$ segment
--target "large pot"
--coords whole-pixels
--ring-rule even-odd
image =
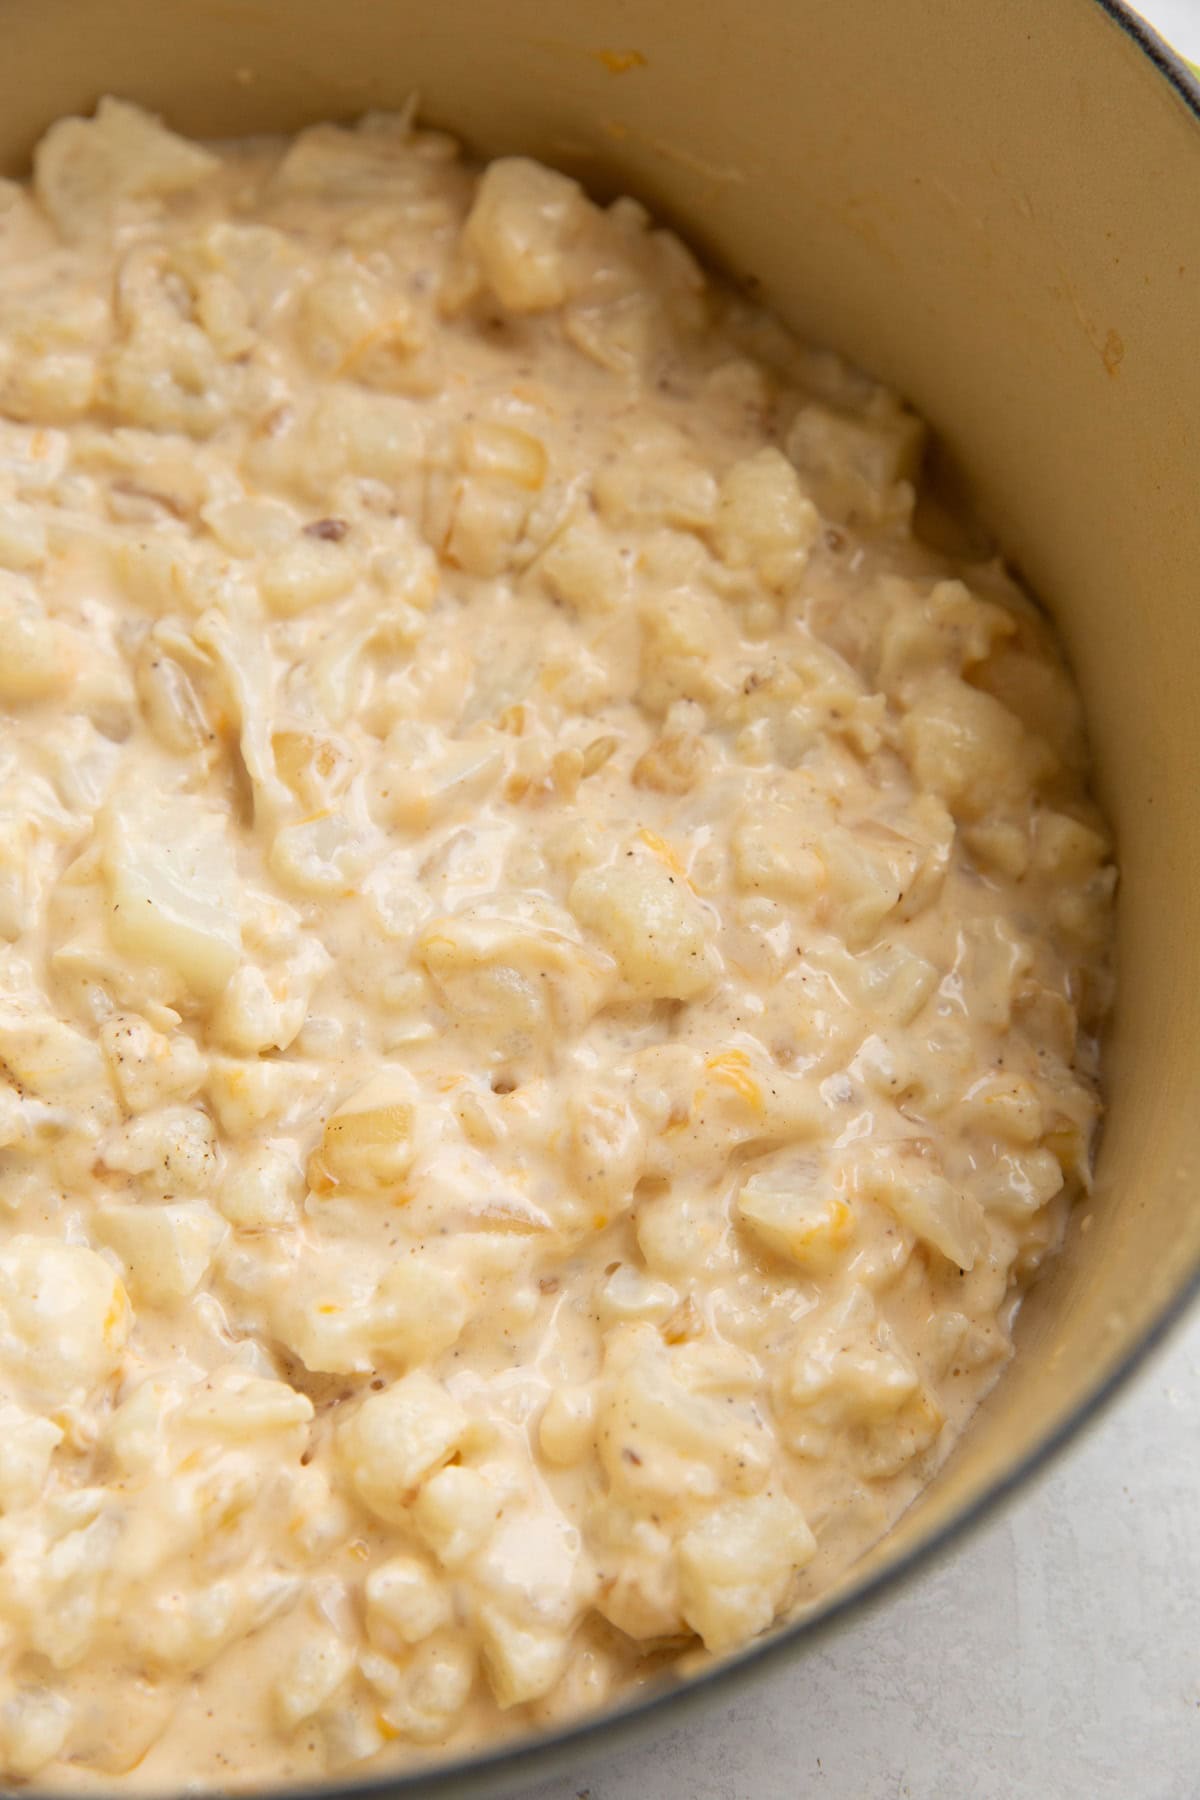
[[[1107,1055],[1108,1115],[1095,1192],[1061,1256],[1021,1309],[1018,1357],[935,1484],[825,1606],[713,1671],[590,1725],[375,1791],[446,1795],[501,1791],[591,1751],[586,1738],[651,1728],[726,1683],[805,1646],[1011,1489],[1097,1409],[1183,1309],[1200,1279],[1200,87],[1114,0],[741,0],[335,0],[5,0],[0,154],[16,168],[46,123],[115,90],[198,135],[276,129],[399,103],[415,88],[428,118],[452,126],[482,151],[526,150],[566,166],[599,188],[631,188],[767,297],[804,335],[831,343],[903,391],[931,419],[1008,552],[1056,614],[1089,708],[1100,792],[1116,828],[1121,866],[1119,997]]]

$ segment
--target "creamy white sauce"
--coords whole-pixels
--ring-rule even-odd
[[[1114,869],[1086,776],[1078,703],[1044,622],[999,564],[951,560],[912,530],[920,425],[893,398],[721,289],[631,200],[598,210],[566,178],[521,160],[472,168],[445,138],[391,118],[250,147],[201,149],[113,102],[47,134],[31,186],[0,189],[0,682],[0,1774],[77,1788],[313,1778],[475,1747],[603,1703],[699,1643],[721,1653],[821,1591],[911,1500],[1009,1354],[1011,1313],[1087,1180]]]

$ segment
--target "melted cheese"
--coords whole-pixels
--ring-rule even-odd
[[[225,1785],[403,1765],[571,1716],[649,1679],[682,1649],[728,1650],[821,1590],[908,1504],[1009,1354],[1012,1310],[1088,1179],[1113,869],[1086,777],[1078,704],[1045,623],[1000,565],[949,560],[912,531],[921,426],[896,400],[726,292],[631,200],[600,210],[566,177],[519,159],[477,168],[403,118],[216,150],[186,143],[134,109],[110,101],[42,141],[31,187],[5,186],[0,211],[0,1449],[0,1773],[70,1787]]]

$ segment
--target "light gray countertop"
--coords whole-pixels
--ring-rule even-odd
[[[881,1608],[711,1711],[628,1752],[585,1757],[571,1776],[523,1791],[523,1800],[769,1800],[1200,1800],[1200,1313],[1170,1342],[1095,1426],[1033,1486]],[[1141,9],[1185,54],[1200,62],[1200,0],[1145,0]]]

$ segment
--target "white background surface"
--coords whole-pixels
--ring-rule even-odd
[[[1143,0],[1138,9],[1171,44],[1194,62],[1200,62],[1200,0]]]
[[[827,1800],[1200,1800],[1200,1316],[1194,1316],[1085,1438],[997,1518],[867,1618],[705,1714],[630,1752],[584,1758],[571,1776],[526,1790],[519,1800]],[[1200,0],[1147,0],[1142,10],[1183,53],[1200,62]]]

